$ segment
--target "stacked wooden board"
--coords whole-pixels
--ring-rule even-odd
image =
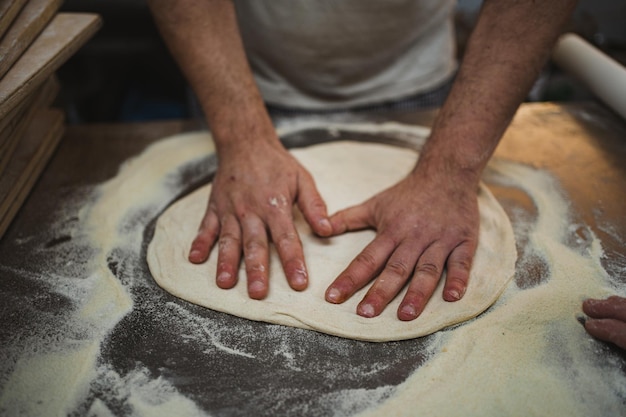
[[[51,107],[60,89],[54,72],[83,45],[100,27],[101,21],[98,15],[81,13],[59,13],[62,0],[1,0],[0,5],[0,239],[5,232],[35,183],[59,142],[64,132],[64,115],[62,111]]]

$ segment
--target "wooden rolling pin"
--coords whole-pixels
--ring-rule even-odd
[[[568,33],[561,36],[557,42],[552,55],[553,61],[564,70],[571,74],[582,82],[600,99],[617,113],[626,119],[626,68],[575,34]]]

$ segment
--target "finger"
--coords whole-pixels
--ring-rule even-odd
[[[364,203],[362,204],[347,208],[336,213],[330,217],[330,222],[332,226],[332,235],[336,235],[351,231],[358,230],[373,226],[371,219],[369,207]]]
[[[413,276],[406,293],[398,309],[397,317],[401,320],[409,321],[417,318],[421,313],[432,296],[442,275],[444,265],[447,254],[445,249],[439,245],[430,245],[421,255],[416,266]]]
[[[256,216],[249,215],[244,217],[241,224],[242,230],[244,260],[247,278],[248,293],[251,298],[256,299],[262,299],[267,296],[268,288],[268,273],[269,255],[267,235],[263,222]]]
[[[476,247],[476,243],[465,242],[454,249],[448,258],[446,265],[447,269],[445,286],[443,292],[443,300],[451,302],[459,300],[464,296],[469,281],[472,262]]]
[[[604,300],[588,299],[583,302],[583,311],[589,316],[595,318],[610,318],[620,320],[626,322],[626,299],[618,296],[612,296]]]
[[[234,287],[237,282],[237,274],[241,258],[242,247],[241,236],[241,229],[237,220],[234,216],[230,215],[223,218],[220,236],[218,244],[219,248],[217,264],[216,281],[217,286],[224,289],[228,289]]]
[[[268,220],[271,235],[280,259],[288,282],[291,288],[300,291],[305,289],[308,284],[308,276],[304,260],[304,255],[301,242],[293,223],[291,216],[273,216]]]
[[[623,349],[626,349],[626,322],[614,319],[587,319],[584,325],[588,333],[594,337],[604,341],[613,343]]]
[[[397,248],[387,262],[383,270],[379,276],[374,282],[357,308],[357,314],[366,317],[371,317],[378,316],[400,291],[413,273],[414,268],[417,261],[419,252],[415,250],[415,245],[406,243]]]
[[[209,207],[206,212],[201,223],[197,234],[192,243],[188,257],[189,261],[196,264],[205,262],[207,259],[218,235],[220,228],[218,218],[215,212]]]
[[[360,252],[344,271],[338,276],[328,288],[326,292],[326,301],[333,303],[342,303],[372,280],[380,272],[393,250],[395,245],[392,240],[378,236]]]
[[[332,235],[332,226],[328,217],[326,204],[319,193],[315,184],[311,176],[307,174],[302,174],[299,183],[299,189],[297,202],[298,206],[307,222],[316,234],[326,237]]]

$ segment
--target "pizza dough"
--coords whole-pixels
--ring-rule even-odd
[[[416,320],[404,322],[397,319],[396,312],[403,295],[403,290],[377,318],[364,318],[356,315],[356,307],[369,287],[364,288],[345,303],[337,305],[326,302],[324,296],[326,288],[348,264],[376,235],[370,230],[350,233],[332,238],[317,238],[295,208],[294,218],[302,241],[309,274],[309,288],[299,293],[288,286],[276,251],[272,248],[270,260],[270,292],[265,300],[252,300],[247,295],[245,270],[243,264],[239,272],[239,281],[235,288],[228,290],[219,289],[215,282],[217,250],[212,251],[209,261],[200,265],[191,264],[186,257],[206,207],[211,186],[205,186],[177,202],[162,214],[157,222],[153,239],[148,248],[147,259],[152,274],[159,286],[176,296],[202,306],[249,319],[314,330],[348,338],[371,341],[383,341],[409,339],[429,334],[446,327],[475,317],[495,302],[513,276],[517,254],[511,224],[505,212],[487,188],[481,184],[479,194],[480,222],[479,242],[472,269],[468,288],[463,299],[453,303],[442,300],[443,279],[424,311]],[[292,152],[314,177],[319,190],[327,202],[329,213],[363,201],[400,180],[412,169],[417,156],[415,151],[388,145],[342,141],[296,149]]]

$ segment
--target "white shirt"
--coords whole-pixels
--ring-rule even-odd
[[[456,69],[453,15],[455,0],[235,0],[237,16],[246,52],[257,83],[265,100],[269,103],[286,107],[310,109],[338,109],[381,102],[400,98],[434,89],[449,79]]]

